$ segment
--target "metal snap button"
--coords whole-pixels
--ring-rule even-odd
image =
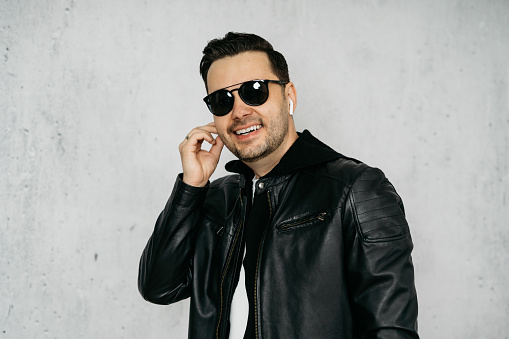
[[[266,185],[262,182],[258,183],[258,186],[260,190],[263,190],[265,186]]]

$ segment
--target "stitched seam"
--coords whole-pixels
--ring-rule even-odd
[[[365,183],[369,182],[378,181],[375,179],[360,179],[356,180],[359,184],[361,182]],[[354,191],[357,192],[365,192],[364,190],[360,190],[358,191]],[[370,191],[372,189],[366,189],[366,191]],[[366,185],[361,185],[364,186]]]
[[[172,201],[167,209],[166,209],[166,205],[163,210],[164,216],[163,217],[162,224],[166,225],[168,222],[168,220],[175,210],[179,209],[183,205],[179,205],[176,201]],[[143,291],[143,294],[146,294],[147,281],[150,281],[154,271],[152,265],[151,265],[150,269],[146,271],[145,277],[145,281],[142,287]],[[159,253],[161,246],[161,241],[158,241],[157,246],[152,246],[154,247],[151,253]],[[192,215],[193,221],[193,229],[196,219],[195,212],[190,212],[189,215]],[[176,190],[175,195],[183,195],[177,191],[181,189],[187,192],[184,188],[179,188],[178,185]],[[167,210],[167,213],[164,213],[165,210]],[[161,234],[165,233],[162,230]],[[192,257],[192,255],[189,256]]]
[[[373,219],[367,220],[368,221],[363,221],[362,224],[364,224],[374,221],[386,218],[398,216],[402,215],[402,213],[397,213],[399,214],[388,215],[381,217]]]
[[[362,215],[368,213],[381,210],[386,209],[397,207],[399,207],[399,205],[397,204],[392,204],[394,205],[386,206],[374,209],[371,209],[365,212],[359,213],[358,214],[358,215]]]
[[[242,197],[240,194],[238,202],[235,202],[234,207],[233,205],[232,212],[225,218],[219,218],[216,213],[212,212],[212,210],[204,208],[202,209],[202,213],[204,217],[209,219],[215,223],[218,227],[219,228],[224,228],[225,220],[226,220],[231,217],[235,210],[237,204],[240,203],[242,206]],[[231,232],[225,232],[231,236],[235,235],[230,233]]]
[[[237,233],[233,244],[228,258],[224,273],[223,274],[221,281],[220,288],[220,311],[217,328],[216,333],[216,338],[219,338],[219,330],[221,322],[223,307],[223,286],[224,280],[226,276],[231,258],[235,249],[235,246],[239,236],[241,227],[242,227],[242,221],[237,231]],[[242,196],[241,199],[241,206],[243,205],[242,202]]]
[[[202,209],[204,214],[209,216],[212,218],[220,218],[216,215],[218,214],[212,211],[214,210],[203,207]],[[225,220],[226,219],[230,218],[233,212],[234,214],[235,208],[238,202],[236,201],[233,205],[233,207],[230,214],[225,216]],[[242,200],[242,198],[240,195],[240,200]]]
[[[215,232],[218,234],[225,228],[225,221],[221,222],[210,215],[204,213],[203,215],[203,219],[204,221],[206,220],[210,221]],[[235,236],[228,232],[226,233],[230,235],[231,236]]]
[[[240,175],[230,175],[225,177],[215,180],[209,185],[209,189],[218,190],[224,190],[224,186],[229,185],[227,186],[233,185],[238,188]]]
[[[400,224],[384,227],[375,229],[368,231],[365,232],[365,234],[366,234],[379,230],[392,228],[397,227],[404,226],[408,226],[408,224],[406,223],[404,224]],[[405,231],[404,233],[406,233]]]
[[[223,307],[223,285],[231,258],[233,254],[235,245],[236,245],[237,237],[235,239],[231,250],[227,261],[227,265],[224,272],[221,280],[220,289],[220,311],[217,328],[216,333],[216,338],[219,338],[219,329],[221,322]]]
[[[310,217],[304,220],[295,222],[290,224],[284,225],[279,227],[280,230],[292,227],[298,225],[304,224],[308,222],[312,221],[316,219],[323,221],[327,214],[326,212],[322,212],[317,215]]]
[[[202,214],[204,218],[209,219],[216,224],[220,225],[225,222],[223,221],[221,221],[220,218],[217,217],[211,213],[207,210],[206,209],[202,209]]]
[[[368,192],[376,190],[384,184],[390,186],[394,189],[394,187],[386,180],[388,179],[384,179],[377,188],[369,188],[357,190],[356,189],[355,193],[359,193]],[[376,179],[364,180],[360,179],[356,181],[358,182],[362,182],[361,181],[369,182],[367,181],[374,182],[378,180]]]
[[[353,185],[349,184],[343,180],[337,178],[337,177],[325,174],[318,174],[314,173],[309,170],[303,170],[302,172],[310,175],[315,177],[331,179],[337,182],[339,182],[343,184],[348,187],[350,187]]]
[[[367,188],[362,190],[357,190],[353,193],[361,193],[375,191],[377,190],[374,188]],[[372,181],[374,181],[373,179]]]
[[[343,180],[342,180],[336,176],[334,176],[326,174],[318,174],[313,172],[309,169],[305,169],[301,172],[308,174],[312,176],[331,179],[335,181],[336,182],[340,182],[344,184],[346,186],[351,188],[352,184],[349,184]],[[360,177],[369,167],[362,163],[360,162],[355,165],[363,165],[367,167],[363,168],[360,172],[352,182],[352,183],[356,181],[356,179]],[[342,169],[346,164],[347,163],[343,163],[338,169],[338,171]],[[345,158],[348,159],[350,158]]]
[[[370,239],[368,238],[364,239],[364,242],[369,243],[377,243],[394,241],[399,240],[407,236],[409,233],[407,230],[400,235],[387,237],[381,238]]]
[[[269,220],[265,228],[265,230],[261,241],[259,247],[258,253],[255,273],[254,288],[254,299],[255,317],[255,338],[257,339],[258,337],[258,309],[257,296],[258,298],[257,291],[257,282],[259,263],[262,246],[265,237],[267,232],[268,226],[270,222],[272,215],[272,208],[270,200],[270,196],[269,191],[267,191],[267,195],[269,206]]]
[[[311,218],[309,218],[301,222],[298,222],[276,228],[277,233],[282,233],[291,232],[298,229],[305,228],[316,225],[316,224],[320,224],[326,220],[330,215],[330,213],[324,212],[321,213]],[[338,207],[336,210],[341,208]]]
[[[358,217],[357,210],[355,206],[356,205],[355,192],[352,191],[353,185],[357,180],[369,167],[366,167],[365,169],[360,172],[353,182],[353,183],[349,188],[347,195],[347,199],[345,201],[345,206],[348,201],[350,201],[353,217],[355,221],[355,227],[357,231],[357,232],[363,241],[365,240],[364,234],[363,234]],[[346,205],[345,207],[345,212],[346,210]],[[349,197],[351,198],[349,200],[348,197]]]
[[[357,201],[356,204],[368,201],[370,201],[380,199],[386,198],[384,197],[376,197],[374,198],[363,200]],[[375,191],[377,190],[373,190],[371,191]],[[356,193],[358,192],[354,192],[354,194]],[[367,192],[369,191],[364,191]]]

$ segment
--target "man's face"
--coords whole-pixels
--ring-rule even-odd
[[[238,91],[234,91],[234,105],[232,110],[224,116],[214,116],[214,120],[219,136],[227,147],[236,157],[245,162],[254,162],[275,153],[285,146],[289,131],[289,119],[288,102],[284,85],[269,83],[269,96],[266,102],[259,106],[250,106],[244,103],[239,96]],[[209,94],[217,90],[225,88],[229,90],[237,89],[241,85],[235,85],[246,81],[263,79],[278,80],[272,71],[267,55],[262,52],[246,52],[235,56],[224,58],[213,62],[208,72],[207,79]],[[245,133],[247,128],[249,132]]]

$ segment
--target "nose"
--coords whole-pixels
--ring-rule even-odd
[[[233,92],[234,98],[234,105],[231,112],[231,118],[234,119],[241,119],[248,115],[252,114],[252,107],[246,104],[240,97],[237,90]]]

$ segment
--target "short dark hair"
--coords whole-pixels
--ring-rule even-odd
[[[272,70],[280,81],[290,82],[287,62],[281,53],[273,49],[272,45],[266,40],[259,36],[254,34],[232,32],[228,32],[223,38],[219,38],[209,41],[203,51],[203,56],[200,63],[200,73],[207,89],[207,75],[210,67],[213,62],[220,59],[237,55],[244,52],[257,51],[266,53],[270,62]]]

